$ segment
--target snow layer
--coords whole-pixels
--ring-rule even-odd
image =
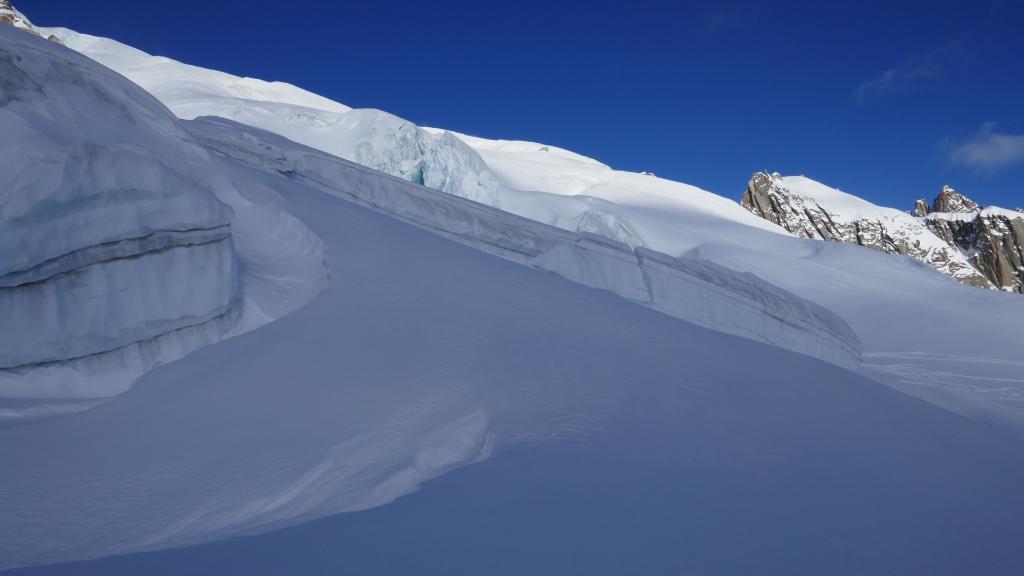
[[[1018,219],[1024,219],[1024,212],[997,207],[985,207],[980,210],[971,212],[931,212],[925,216],[925,219],[934,220],[972,222],[978,217],[1001,217],[1013,220]]]
[[[123,391],[144,370],[236,331],[254,327],[308,302],[323,285],[322,260],[310,231],[280,210],[271,192],[240,192],[221,163],[188,135],[177,119],[150,95],[120,75],[71,50],[6,26],[0,26],[0,229],[0,385],[0,420],[66,409]],[[267,232],[287,230],[273,247],[267,246]],[[273,271],[274,286],[261,285],[259,274]],[[263,195],[258,205],[248,198]]]
[[[671,573],[690,557],[701,568],[726,564],[734,574],[750,571],[844,573],[856,568],[879,573],[894,565],[927,573],[955,573],[967,566],[998,570],[1018,565],[1022,530],[1019,446],[994,430],[887,389],[870,380],[811,358],[694,326],[557,277],[486,254],[271,174],[239,173],[234,178],[280,189],[290,210],[326,241],[331,284],[312,304],[259,330],[215,344],[145,375],[141,384],[109,404],[74,416],[0,430],[0,460],[16,472],[0,475],[0,568],[47,563],[180,546],[269,531],[331,514],[387,504],[439,474],[495,454],[525,465],[474,479],[472,467],[454,473],[465,499],[433,501],[459,510],[399,517],[355,515],[353,521],[381,518],[380,532],[358,523],[355,531],[378,537],[357,540],[376,551],[393,549],[406,522],[430,519],[417,541],[457,532],[467,507],[496,507],[487,520],[519,518],[515,510],[530,510],[535,524],[556,525],[579,544],[546,549],[517,534],[529,526],[511,522],[498,532],[469,523],[480,540],[457,541],[464,556],[564,565],[592,544],[615,551],[614,541],[680,542],[643,561],[651,573]],[[295,563],[322,556],[275,546],[266,550]],[[328,548],[358,557],[349,538],[334,538]],[[623,565],[611,563],[599,570],[618,574]],[[538,458],[515,461],[516,450]],[[524,488],[537,499],[522,501]]]
[[[68,49],[4,26],[0,31],[0,205],[0,337],[0,369],[64,360],[107,351],[222,316],[234,303],[237,291],[237,274],[229,227],[231,210],[219,201],[203,177],[212,171],[210,159],[155,99],[117,74]]]

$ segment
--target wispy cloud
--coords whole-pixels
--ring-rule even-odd
[[[922,88],[928,84],[945,78],[950,71],[963,63],[964,57],[957,43],[940,47],[925,54],[911,58],[885,70],[879,75],[863,82],[856,88],[855,93],[860,101],[875,99],[891,94],[912,92]]]
[[[950,161],[955,164],[985,171],[994,171],[1017,164],[1024,163],[1024,134],[1001,133],[996,130],[995,122],[986,122],[969,140],[953,148],[950,154]]]
[[[906,61],[894,67],[888,68],[878,76],[862,83],[857,87],[856,92],[858,99],[862,101],[883,96],[895,92],[907,92],[915,89],[925,82],[940,79],[943,74],[943,69],[932,57],[924,57]]]

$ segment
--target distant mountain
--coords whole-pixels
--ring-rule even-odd
[[[930,207],[923,199],[918,201],[912,214],[879,206],[805,177],[785,177],[775,173],[760,172],[753,175],[740,203],[754,214],[779,225],[798,236],[859,245],[886,253],[910,256],[968,285],[1013,292],[1024,292],[1024,213],[993,207],[983,207],[945,185]]]

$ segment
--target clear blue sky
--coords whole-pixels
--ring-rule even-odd
[[[1024,4],[1021,0],[805,2],[557,2],[337,1],[184,0],[145,2],[134,0],[19,0],[14,3],[38,25],[58,25],[113,38],[153,53],[240,75],[291,82],[351,106],[380,108],[419,123],[487,137],[532,140],[569,148],[622,169],[651,171],[738,199],[752,171],[766,169],[809,176],[883,204],[909,209],[917,196],[931,199],[945,182],[985,203],[1024,207]]]

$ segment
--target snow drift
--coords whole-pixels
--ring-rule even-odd
[[[274,192],[253,183],[233,181],[220,158],[209,154],[156,99],[120,75],[67,48],[4,25],[0,28],[0,234],[0,421],[77,410],[124,391],[142,372],[227,336],[261,325],[308,302],[324,286],[321,244],[304,225],[282,210]]]
[[[211,161],[155,99],[117,74],[72,51],[3,26],[0,35],[0,202],[0,352],[0,370],[65,360],[108,351],[212,320],[227,313],[237,298],[238,271],[230,233],[231,210],[217,199],[203,175],[212,171]]]

